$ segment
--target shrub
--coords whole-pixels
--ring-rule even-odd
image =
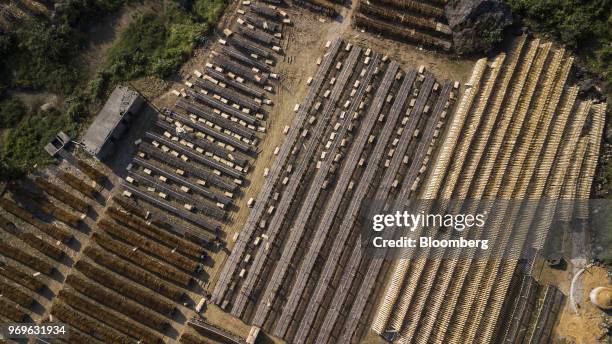
[[[6,99],[0,100],[0,129],[9,128],[14,126],[26,115],[27,109],[22,102],[15,98],[8,98]]]
[[[207,23],[207,24],[212,25],[217,22],[222,13],[225,8],[226,3],[222,0],[196,0],[193,5],[193,9],[196,15]]]
[[[549,33],[574,50],[579,56],[583,58],[593,73],[602,77],[606,84],[608,94],[612,83],[611,71],[612,51],[611,43],[612,28],[610,24],[612,9],[612,2],[605,0],[508,0],[513,12],[524,17],[529,25],[536,30]]]
[[[113,86],[119,82],[146,76],[167,77],[176,71],[179,67],[189,56],[208,29],[207,20],[217,19],[220,14],[222,7],[211,5],[211,10],[219,13],[210,13],[205,22],[198,21],[196,17],[181,9],[175,4],[169,4],[170,8],[163,14],[148,12],[140,14],[134,20],[121,34],[118,40],[109,51],[106,63],[104,67],[88,85],[92,96],[99,100],[103,100]]]
[[[24,118],[13,128],[7,130],[3,139],[3,149],[1,157],[6,167],[9,171],[14,171],[20,174],[30,171],[37,165],[42,165],[52,161],[49,155],[42,149],[47,143],[51,141],[60,130],[63,130],[70,135],[75,133],[77,124],[70,118],[55,111],[48,113],[38,113],[28,115]]]

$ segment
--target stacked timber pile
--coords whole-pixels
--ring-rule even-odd
[[[490,60],[482,59],[478,61],[451,124],[430,176],[420,197],[424,199],[462,199],[503,200],[543,199],[556,200],[569,195],[583,199],[589,198],[603,127],[606,104],[577,99],[578,87],[566,84],[573,60],[563,49],[537,39],[529,41],[523,36],[508,54],[502,54]],[[393,336],[399,343],[489,343],[501,324],[500,316],[512,278],[517,267],[518,254],[527,240],[525,231],[512,231],[507,228],[533,228],[539,235],[530,247],[536,250],[545,239],[555,214],[555,207],[548,207],[536,215],[536,207],[525,207],[519,218],[517,213],[522,207],[512,207],[493,220],[488,229],[492,243],[496,248],[487,259],[458,258],[456,250],[445,253],[446,258],[429,260],[406,256],[394,262],[371,327],[382,336]],[[420,257],[429,257],[430,249],[420,249]],[[435,235],[442,240],[448,232],[440,231]],[[514,219],[516,223],[502,223],[504,219]],[[500,258],[501,252],[511,252],[507,257]],[[575,164],[579,170],[571,169]]]
[[[503,39],[505,29],[514,23],[509,5],[500,0],[455,0],[451,1],[439,0],[360,0],[353,21],[354,25],[360,28],[413,44],[443,51],[452,51],[459,54],[476,54],[488,52]]]
[[[337,5],[327,0],[292,0],[292,3],[305,8],[316,13],[329,17],[335,17],[339,14],[336,8]]]
[[[448,51],[452,49],[452,33],[447,23],[445,15],[444,2],[416,0],[361,0],[358,5],[357,11],[354,17],[354,24],[358,27],[415,44],[437,49]]]
[[[275,150],[276,160],[264,173],[266,180],[257,198],[252,203],[252,210],[221,273],[211,300],[225,310],[254,326],[293,343],[315,342],[320,343],[349,341],[360,325],[376,275],[364,276],[369,258],[362,255],[357,220],[366,207],[366,196],[375,194],[376,199],[408,198],[420,189],[437,146],[437,142],[456,98],[458,83],[447,81],[439,83],[425,68],[403,70],[398,63],[374,51],[338,40],[328,42],[325,54],[317,60],[319,70],[305,81],[310,87],[304,100],[294,108],[297,114],[292,125],[287,127],[285,142]],[[365,296],[355,297],[360,288]]]
[[[234,198],[246,180],[252,160],[256,157],[259,143],[265,131],[265,125],[272,102],[267,95],[273,92],[279,76],[273,72],[278,58],[282,54],[283,28],[289,21],[287,14],[273,5],[261,2],[244,1],[238,10],[236,21],[224,30],[205,65],[194,71],[194,75],[185,81],[186,88],[172,91],[178,98],[173,108],[163,108],[153,126],[138,143],[138,150],[129,167],[129,171],[123,186],[123,198],[142,206],[151,214],[151,218],[172,224],[176,232],[189,232],[190,237],[195,234],[207,243],[219,242],[220,230],[227,217],[227,213],[234,210]]]

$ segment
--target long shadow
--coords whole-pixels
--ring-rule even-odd
[[[263,331],[260,331],[259,335],[257,337],[256,344],[272,344],[276,342],[268,335],[268,334]]]
[[[204,292],[205,291],[204,288],[197,283],[193,283],[190,287],[190,289],[191,291],[200,295],[202,295]],[[206,278],[205,280],[207,280]]]
[[[208,267],[213,267],[215,262],[214,261],[209,255],[202,263],[203,266]]]
[[[43,289],[37,293],[46,299],[51,300],[57,295],[45,285]]]
[[[74,263],[74,261],[70,256],[65,254],[63,258],[62,259],[61,263],[64,265],[69,266],[67,267],[72,267]]]
[[[201,271],[197,276],[198,279],[204,281],[208,281],[210,277],[210,276],[207,272],[203,271]]]
[[[94,196],[93,200],[98,204],[102,206],[105,206],[106,204],[106,198],[99,192],[97,192]],[[109,180],[109,182],[111,185],[110,187],[112,188],[112,184]]]
[[[179,332],[172,326],[168,326],[164,334],[169,337],[174,339],[178,338],[179,334]]]
[[[30,310],[36,314],[39,315],[43,315],[45,311],[45,309],[38,301],[34,300],[33,304],[30,306]]]
[[[113,182],[105,176],[104,178],[100,183],[104,189],[108,190],[112,190],[114,186]],[[105,200],[103,196],[102,197],[104,203],[105,201]]]
[[[61,263],[66,266],[71,268],[74,264],[74,259],[68,255],[66,253],[62,259]]]
[[[81,242],[73,238],[70,242],[66,244],[66,246],[75,251],[80,251],[82,246]]]
[[[85,222],[81,221],[80,220],[76,227],[70,227],[71,229],[75,229],[80,232],[84,234],[89,235],[91,231],[91,229]],[[94,219],[93,217],[93,219],[95,223],[95,218],[97,218],[97,214],[96,214]]]
[[[62,283],[65,281],[65,277],[61,272],[54,268],[50,276],[49,277],[54,280],[60,283]]]
[[[120,139],[115,142],[115,150],[110,156],[103,161],[118,177],[125,178],[127,175],[127,167],[131,162],[136,149],[135,141],[142,138],[145,132],[149,130],[157,118],[157,111],[145,103],[137,114],[128,125],[129,125],[128,129]]]
[[[52,215],[43,211],[37,203],[40,202],[50,202],[49,198],[28,179],[24,179],[18,186],[14,184],[9,187],[14,201],[24,209],[32,214],[36,218],[43,222],[50,223],[55,219]]]
[[[342,23],[346,18],[340,14],[337,15],[331,19],[334,21],[340,23]]]
[[[179,323],[184,323],[187,319],[183,312],[179,311],[175,311],[172,317],[173,320]]]
[[[95,221],[98,217],[99,215],[94,208],[90,206],[87,211],[86,216],[90,218]],[[100,205],[105,205],[103,204],[102,204]]]

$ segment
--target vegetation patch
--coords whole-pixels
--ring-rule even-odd
[[[120,35],[107,54],[105,63],[92,80],[88,80],[78,67],[77,58],[88,48],[87,30],[108,15],[115,13],[130,1],[124,0],[65,0],[55,4],[57,15],[53,19],[40,15],[29,17],[17,25],[16,29],[7,33],[0,33],[0,134],[2,138],[0,146],[0,180],[17,178],[37,167],[46,165],[52,161],[42,148],[61,130],[72,136],[77,136],[92,114],[98,110],[112,89],[119,83],[147,76],[166,78],[176,72],[180,66],[193,52],[217,21],[225,8],[225,0],[196,0],[180,5],[174,2],[165,3],[162,10],[140,12]],[[53,110],[43,111],[34,106],[30,109],[17,98],[9,95],[9,90],[26,90],[36,92],[49,92],[67,99],[64,111]],[[163,7],[154,2],[153,7]]]
[[[99,72],[91,84],[91,94],[100,101],[105,97],[113,85],[121,81],[134,79],[143,76],[156,76],[163,79],[174,73],[193,51],[201,38],[208,31],[208,24],[199,22],[185,12],[176,7],[165,14],[161,15],[152,12],[140,14],[130,26],[123,32],[114,46],[110,49],[105,67]]]
[[[537,31],[549,33],[573,50],[593,73],[601,77],[604,83],[606,93],[611,94],[612,88],[612,2],[605,0],[508,0],[513,12],[523,17],[528,25]]]

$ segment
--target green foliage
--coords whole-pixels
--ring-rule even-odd
[[[6,99],[0,100],[0,129],[10,128],[18,124],[21,119],[26,115],[27,111],[26,107],[22,102],[17,99],[13,98]]]
[[[502,28],[497,28],[497,29],[486,32],[484,39],[485,43],[490,47],[491,47],[500,42],[503,40],[503,32]]]
[[[107,14],[117,10],[124,4],[126,0],[66,0],[57,3],[57,19],[53,24],[44,18],[32,17],[17,27],[15,31],[0,35],[0,88],[0,92],[7,88],[21,88],[35,90],[44,90],[65,95],[71,94],[78,85],[81,76],[74,63],[78,55],[87,44],[85,31],[88,25]]]
[[[60,20],[61,24],[68,26],[77,30],[78,31],[84,31],[91,22],[96,20],[102,15],[114,12],[121,8],[128,1],[124,0],[62,0],[64,1],[58,2],[60,15]]]
[[[42,166],[52,161],[43,148],[46,144],[52,140],[59,131],[63,131],[72,136],[76,135],[81,126],[88,117],[87,104],[85,99],[80,96],[71,101],[64,114],[55,110],[47,112],[41,111],[28,111],[22,103],[14,98],[9,98],[0,102],[0,115],[4,116],[5,111],[14,112],[19,111],[19,117],[15,116],[10,124],[3,134],[2,143],[3,150],[0,154],[0,180],[15,178],[33,169],[35,165]]]
[[[89,115],[90,109],[100,105],[117,83],[146,76],[165,78],[176,72],[180,66],[192,53],[202,38],[219,18],[225,7],[225,0],[197,0],[185,9],[173,2],[164,2],[164,11],[153,11],[137,14],[134,20],[120,35],[109,51],[103,66],[92,80],[84,80],[82,73],[77,68],[76,60],[87,45],[87,29],[106,15],[120,9],[129,0],[64,0],[57,3],[57,17],[53,23],[44,18],[32,18],[9,33],[0,33],[0,97],[6,89],[25,89],[55,93],[70,99],[64,113],[28,111],[24,105],[16,99],[8,98],[0,101],[0,130],[4,129],[0,149],[0,179],[15,178],[31,170],[36,165],[40,166],[51,161],[43,148],[60,130],[76,136]],[[89,86],[85,89],[81,88],[84,84]]]
[[[604,38],[609,38],[610,32],[609,22],[612,11],[611,2],[607,0],[508,0],[515,13],[518,13],[533,21],[530,23],[537,29],[544,30],[552,33],[561,39],[564,43],[573,48],[578,48],[588,42]]]
[[[589,60],[592,65],[592,69],[596,71],[607,82],[608,92],[611,93],[612,83],[612,47],[611,43],[607,43],[607,45],[605,45],[599,49],[594,53],[594,57]],[[609,99],[612,99],[610,96]]]
[[[606,82],[609,93],[612,82],[611,74],[612,50],[612,1],[606,0],[507,0],[513,11],[527,19],[528,24],[536,30],[549,33],[574,50],[582,57],[595,74],[602,76]]]
[[[195,13],[200,19],[204,20],[207,24],[211,24],[216,23],[223,12],[225,8],[225,2],[222,0],[196,0],[193,5],[193,9]]]
[[[6,51],[11,51],[10,55],[2,59],[1,63],[4,70],[8,71],[8,86],[13,87],[31,89],[43,89],[64,94],[70,93],[78,80],[78,73],[71,64],[75,50],[78,50],[79,43],[71,33],[70,29],[64,26],[52,30],[46,24],[33,20],[20,27],[14,32],[9,46]]]
[[[26,172],[32,170],[36,164],[44,164],[50,162],[50,158],[45,151],[41,149],[45,145],[52,140],[61,129],[70,134],[76,133],[76,124],[68,115],[55,112],[41,112],[33,113],[22,119],[16,127],[7,130],[4,136],[3,145],[2,160],[7,166],[13,170]]]

